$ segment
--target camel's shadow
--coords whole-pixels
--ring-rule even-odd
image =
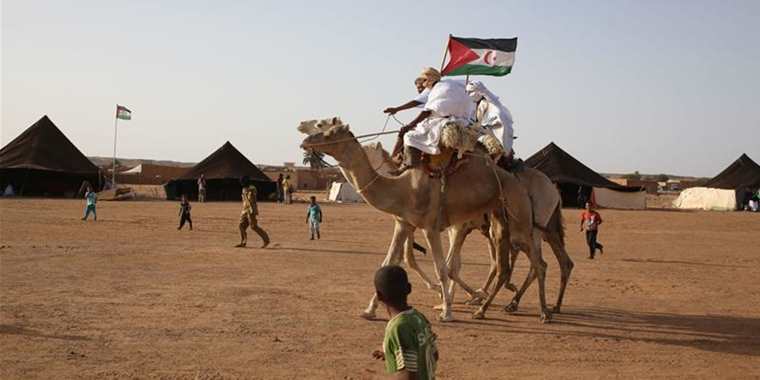
[[[641,312],[595,307],[587,308],[565,308],[562,314],[554,315],[553,323],[548,325],[539,325],[533,314],[518,314],[510,317],[478,321],[461,319],[462,325],[475,325],[497,327],[489,330],[511,333],[540,334],[559,336],[593,337],[618,341],[622,340],[689,347],[707,351],[754,356],[760,356],[760,318],[719,315],[699,315]],[[523,319],[528,317],[534,326],[528,327]]]

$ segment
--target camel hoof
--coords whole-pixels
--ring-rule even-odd
[[[366,320],[373,320],[377,317],[376,316],[374,312],[364,311],[360,314],[360,317]]]
[[[453,316],[449,313],[441,313],[437,318],[439,322],[450,322],[454,321]]]
[[[519,290],[517,288],[514,284],[510,283],[508,284],[506,284],[505,287],[506,289],[511,291],[515,293]]]
[[[542,324],[546,324],[551,322],[552,316],[550,312],[549,311],[546,311],[542,312],[540,317],[540,321]]]
[[[478,306],[482,305],[483,301],[483,298],[477,296],[473,296],[473,297],[466,301],[465,302],[466,305]]]
[[[552,309],[552,314],[560,314],[561,312],[560,306],[554,306]]]
[[[513,301],[512,302],[504,307],[504,311],[508,313],[514,313],[518,311],[519,305],[517,302]]]
[[[484,319],[485,315],[485,312],[481,309],[479,309],[479,310],[472,314],[472,319],[480,320]]]
[[[433,306],[434,311],[435,310],[439,310],[439,311],[444,309],[444,304],[441,304]]]

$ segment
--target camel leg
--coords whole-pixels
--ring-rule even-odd
[[[452,226],[449,230],[450,246],[449,253],[447,257],[446,262],[449,272],[449,277],[452,281],[449,285],[449,292],[453,301],[454,297],[454,291],[456,283],[462,287],[471,299],[465,302],[467,304],[481,300],[487,296],[481,291],[472,289],[459,275],[461,268],[461,254],[462,246],[469,232],[466,226]]]
[[[396,221],[395,223],[393,236],[386,256],[381,266],[394,265],[398,263],[401,259],[403,242],[406,241],[409,234],[410,226],[406,224]],[[367,308],[361,315],[362,318],[367,319],[374,319],[376,314],[375,313],[378,306],[378,302],[376,293],[374,293]]]
[[[541,310],[540,319],[541,323],[548,323],[551,318],[551,314],[546,305],[545,284],[545,280],[547,264],[543,259],[541,255],[541,242],[539,233],[534,233],[532,239],[532,245],[525,247],[525,250],[528,255],[531,262],[531,270],[533,270],[539,282],[539,298]]]
[[[561,238],[553,233],[547,233],[546,240],[550,245],[559,265],[561,273],[561,279],[559,292],[557,300],[552,312],[555,313],[560,313],[564,295],[574,264],[567,252]]]
[[[439,288],[440,290],[440,284],[434,284],[430,278],[421,268],[417,262],[414,256],[413,248],[414,240],[413,227],[410,231],[409,235],[405,242],[404,247],[404,261],[410,269],[416,273],[422,280],[425,285],[428,289],[433,290],[440,295]]]
[[[513,313],[518,311],[519,305],[521,298],[525,292],[529,287],[536,277],[536,272],[531,265],[527,275],[521,287],[515,294],[513,298],[509,304],[505,306],[504,310],[509,313]]]
[[[497,271],[497,255],[496,248],[491,238],[490,234],[484,233],[485,236],[488,242],[490,261],[489,275],[483,285],[479,290],[481,290],[487,293],[496,275]]]
[[[497,280],[494,289],[489,295],[485,302],[473,315],[474,319],[483,319],[486,311],[500,290],[509,280],[510,275],[508,254],[509,250],[510,233],[506,223],[506,218],[503,210],[500,209],[492,213],[492,221],[490,231],[491,238],[494,243],[497,254],[496,256],[497,268]]]
[[[443,295],[443,309],[438,319],[442,322],[452,321],[453,319],[451,311],[451,298],[448,289],[448,268],[445,263],[443,255],[443,250],[440,238],[440,230],[437,226],[432,228],[423,229],[423,233],[432,252],[432,256],[437,276],[440,282]]]

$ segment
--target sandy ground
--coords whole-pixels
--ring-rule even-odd
[[[273,237],[272,249],[236,249],[238,203],[194,204],[195,231],[176,231],[177,204],[166,202],[100,202],[98,222],[80,222],[82,202],[71,200],[1,200],[0,205],[0,378],[155,378],[365,379],[384,378],[383,363],[372,361],[370,353],[380,346],[385,321],[366,321],[357,317],[372,293],[371,277],[384,256],[392,228],[390,218],[364,205],[324,205],[323,241],[308,241],[304,205],[262,204],[262,224]],[[512,296],[504,290],[484,321],[469,318],[475,307],[455,304],[456,323],[433,322],[441,353],[438,375],[440,379],[569,378],[756,378],[760,376],[760,247],[760,214],[653,211],[601,211],[605,221],[600,237],[607,250],[598,260],[587,260],[582,235],[577,232],[578,210],[565,210],[569,250],[576,264],[562,313],[549,325],[539,324],[536,289],[529,290],[518,313],[510,316],[500,309]],[[464,279],[479,285],[488,269],[484,239],[473,235],[465,246]],[[433,320],[436,298],[414,275],[411,302]],[[545,246],[545,256],[549,264],[548,297],[553,303],[558,283],[557,263]],[[521,259],[516,270],[517,281],[526,274],[526,260]],[[431,260],[422,258],[422,265],[431,272]],[[457,302],[463,301],[464,292],[457,292]]]

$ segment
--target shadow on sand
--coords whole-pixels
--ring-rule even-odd
[[[463,318],[454,325],[467,326],[489,326],[489,332],[536,334],[559,336],[575,336],[680,346],[715,352],[754,356],[760,356],[760,318],[753,318],[719,315],[698,315],[637,312],[604,308],[566,308],[562,314],[556,314],[551,325],[540,325],[537,320],[532,321],[536,327],[526,327],[525,321],[514,320],[522,317],[537,318],[535,314],[519,314],[505,318],[503,313],[494,308],[491,314],[497,318],[482,320],[472,320]],[[573,331],[564,331],[566,327],[571,327]]]
[[[0,334],[9,335],[20,335],[34,337],[75,341],[80,341],[91,340],[87,337],[83,336],[67,335],[63,335],[47,334],[34,330],[25,328],[20,326],[12,325],[0,324]]]

